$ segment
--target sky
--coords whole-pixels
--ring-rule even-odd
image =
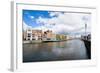
[[[91,29],[91,14],[89,13],[71,12],[69,12],[65,11],[67,12],[61,11],[49,11],[33,10],[23,10],[23,17],[22,15],[23,19],[23,30],[30,29],[34,29],[34,30],[36,29],[45,31],[48,30],[52,30],[54,33],[59,34],[84,34],[85,32],[85,24],[87,24],[87,33],[90,33]]]

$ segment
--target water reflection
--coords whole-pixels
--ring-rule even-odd
[[[86,51],[86,48],[83,41],[79,40],[68,40],[70,41],[56,42],[41,43],[35,44],[23,44],[23,62],[28,62],[43,61],[47,61],[62,60],[77,60],[84,59],[88,59]]]

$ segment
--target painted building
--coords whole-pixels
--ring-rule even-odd
[[[55,34],[50,30],[46,30],[48,31],[44,31],[43,34],[43,40],[56,40],[56,34]]]
[[[32,40],[42,40],[42,30],[32,30]]]
[[[29,29],[23,32],[23,36],[24,40],[42,40],[42,30],[33,30]]]
[[[26,30],[26,40],[32,40],[32,31],[33,30],[30,29]]]
[[[23,32],[23,39],[26,40],[37,40],[50,41],[48,40],[53,41],[60,40],[58,41],[63,40],[67,40],[67,36],[63,34],[55,34],[50,30],[45,31],[39,30],[33,30],[29,29]]]
[[[62,34],[57,34],[56,37],[57,40],[67,40],[67,36]]]

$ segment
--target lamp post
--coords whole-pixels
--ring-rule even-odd
[[[85,26],[85,37],[87,34],[87,20],[88,20],[84,15],[83,19]]]
[[[87,34],[87,23],[85,23],[85,37]]]

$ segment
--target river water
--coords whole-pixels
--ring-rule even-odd
[[[84,42],[82,40],[74,39],[76,40],[71,40],[59,42],[48,42],[44,43],[30,44],[23,44],[23,62],[30,62],[45,61],[50,61],[65,60],[77,60],[88,59],[87,53],[86,52],[86,48]]]

